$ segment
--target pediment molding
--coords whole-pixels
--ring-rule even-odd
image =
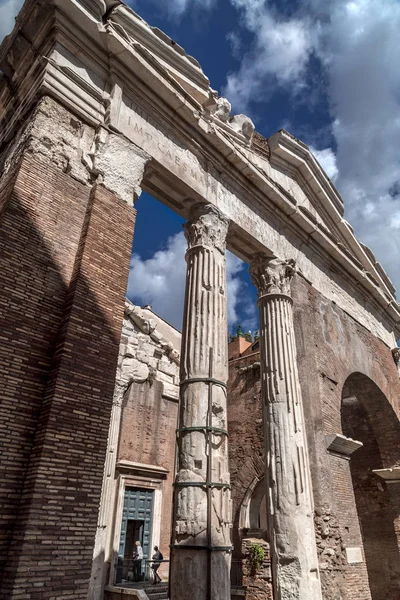
[[[115,91],[122,84],[122,94],[144,93],[161,115],[170,122],[176,133],[205,164],[210,164],[225,175],[220,180],[223,186],[227,181],[238,198],[247,198],[246,202],[258,203],[264,214],[269,214],[294,230],[349,279],[354,287],[362,289],[377,314],[384,314],[400,336],[400,308],[395,298],[393,285],[371,252],[358,242],[349,225],[343,218],[343,202],[334,186],[305,145],[286,132],[277,132],[266,141],[264,153],[252,148],[252,139],[243,134],[243,124],[249,125],[244,116],[221,118],[216,97],[199,65],[165,35],[149,26],[130,9],[120,4],[110,11],[106,22],[95,18],[96,10],[102,10],[102,0],[56,0],[42,3],[26,2],[14,33],[4,41],[0,49],[0,65],[7,64],[9,70],[0,87],[0,100],[4,108],[2,123],[3,139],[7,139],[20,120],[40,95],[50,95],[78,114],[91,125],[111,127],[115,131],[120,131],[113,120],[116,112]],[[288,189],[263,168],[263,164],[284,168],[290,177],[308,190],[307,195],[319,218],[295,199]],[[32,43],[20,47],[18,55],[11,65],[7,54],[18,46],[18,29],[27,27],[37,4],[41,6],[47,19],[42,20],[40,32],[34,35],[32,28]],[[77,39],[86,68],[69,68],[52,50],[58,46],[71,48]],[[263,249],[255,238],[254,247],[250,244],[251,251]],[[108,10],[113,3],[107,2]]]
[[[367,277],[371,277],[373,281],[387,293],[389,297],[395,293],[395,289],[390,279],[376,259],[371,249],[358,241],[350,224],[343,218],[344,204],[342,199],[334,186],[307,146],[284,130],[280,130],[267,139],[271,150],[271,163],[276,164],[290,172],[292,177],[301,184],[305,183],[310,191],[310,197],[317,212],[322,216],[322,220],[326,222],[332,234],[337,236],[336,242],[339,246],[343,244],[342,250],[355,260],[365,272]]]

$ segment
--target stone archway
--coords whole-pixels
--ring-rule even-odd
[[[386,475],[396,473],[393,467],[399,464],[400,452],[398,447],[399,431],[398,420],[386,397],[374,382],[361,373],[354,373],[346,381],[343,389],[341,414],[343,434],[347,437],[362,442],[363,446],[352,455],[350,462],[351,481],[353,486],[354,501],[360,527],[364,555],[372,600],[397,600],[400,587],[400,570],[399,549],[400,539],[398,535],[400,483],[394,479],[389,482],[384,481]],[[350,565],[354,560],[348,552],[347,559]]]
[[[239,522],[239,529],[249,529],[253,530],[258,529],[265,531],[267,530],[266,490],[266,483],[264,477],[260,479],[257,476],[252,482],[247,490],[240,507]]]

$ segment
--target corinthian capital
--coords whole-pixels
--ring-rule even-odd
[[[224,254],[226,249],[226,238],[229,224],[229,220],[221,211],[212,205],[200,205],[192,209],[189,219],[184,226],[184,230],[188,245],[188,249],[199,246],[215,248]]]
[[[253,282],[257,288],[259,297],[269,294],[284,294],[290,296],[290,286],[295,270],[295,262],[293,259],[285,261],[275,258],[270,258],[260,253],[255,256],[250,265],[249,270],[250,275]]]

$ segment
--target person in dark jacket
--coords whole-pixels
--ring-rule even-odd
[[[155,553],[153,554],[152,559],[154,561],[151,568],[152,568],[154,575],[154,584],[158,584],[162,581],[160,577],[157,572],[157,571],[160,566],[162,559],[163,561],[163,556],[161,552],[159,550],[158,546],[155,546],[154,549]]]

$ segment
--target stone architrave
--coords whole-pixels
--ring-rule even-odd
[[[261,351],[261,377],[264,414],[267,465],[266,469],[269,531],[275,600],[322,600],[314,525],[312,490],[301,393],[298,374],[292,310],[293,301],[290,295],[291,282],[294,272],[294,261],[283,261],[260,254],[255,256],[250,266],[250,275],[258,290],[259,300]]]
[[[172,539],[170,593],[170,600],[228,600],[230,596],[231,504],[228,453],[226,401],[226,386],[228,377],[227,354],[226,261],[226,237],[229,221],[212,205],[203,205],[193,209],[185,228],[185,234],[188,242],[186,291],[182,340],[180,406],[178,437],[178,460],[174,499],[174,517]]]

